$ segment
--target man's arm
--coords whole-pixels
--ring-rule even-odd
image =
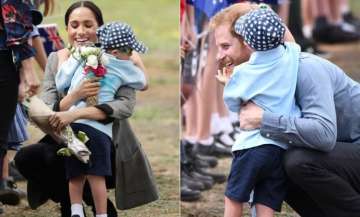
[[[288,143],[290,145],[305,147],[323,151],[332,151],[336,142],[337,133],[336,116],[333,85],[330,77],[334,68],[332,64],[317,57],[311,56],[300,59],[300,62],[296,93],[296,100],[301,110],[301,117],[287,116],[272,113],[268,112],[264,112],[260,131],[263,136]]]
[[[301,110],[301,117],[282,115],[265,111],[253,103],[249,103],[242,106],[240,113],[240,128],[247,130],[259,128],[262,136],[272,139],[284,142],[290,145],[315,149],[322,151],[331,151],[335,145],[337,134],[336,115],[334,99],[334,92],[332,82],[330,76],[333,76],[332,70],[336,70],[334,65],[320,58],[311,55],[300,60],[300,63],[296,91],[296,100]]]

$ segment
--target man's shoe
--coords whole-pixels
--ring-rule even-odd
[[[204,145],[200,143],[198,143],[196,149],[199,154],[203,155],[219,157],[231,157],[232,155],[232,154],[231,150],[222,146],[216,142],[215,142],[210,145]]]
[[[188,187],[184,185],[185,186],[181,186],[181,201],[187,202],[191,202],[199,200],[201,196],[200,191],[192,190],[188,188]]]

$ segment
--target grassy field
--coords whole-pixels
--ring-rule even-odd
[[[124,0],[120,1],[114,0],[96,0],[95,3],[102,9],[105,22],[116,20],[127,22],[132,26],[138,38],[149,47],[149,52],[142,56],[150,79],[150,89],[144,92],[138,92],[136,112],[131,119],[131,124],[142,143],[152,165],[160,193],[160,199],[154,203],[126,211],[119,211],[119,216],[144,217],[164,217],[179,216],[179,155],[178,151],[179,131],[179,103],[178,42],[179,38],[178,19],[179,9],[177,0]],[[6,212],[3,216],[10,217],[60,217],[58,205],[50,202],[34,211],[30,210],[25,200],[17,207],[5,206]],[[64,0],[58,1],[53,14],[44,19],[44,23],[57,23],[62,37],[66,41],[66,33],[63,18],[66,8],[74,1]],[[26,144],[30,144],[37,141],[42,135],[38,130],[30,126],[31,139]],[[26,189],[26,182],[21,182],[17,184],[21,189]],[[89,211],[87,207],[88,216],[93,216]]]

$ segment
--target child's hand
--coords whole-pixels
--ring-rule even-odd
[[[225,85],[228,81],[233,71],[233,68],[225,67],[221,68],[223,69],[219,69],[217,74],[216,77],[219,82]]]

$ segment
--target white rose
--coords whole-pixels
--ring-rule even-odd
[[[98,60],[96,55],[89,55],[87,58],[86,65],[91,67],[95,69],[98,67]]]
[[[101,56],[101,62],[103,65],[107,65],[109,62],[109,57],[107,55],[103,54]]]
[[[81,50],[81,55],[86,56],[93,55],[91,54],[98,55],[100,51],[100,49],[99,48],[93,47],[83,47]]]

